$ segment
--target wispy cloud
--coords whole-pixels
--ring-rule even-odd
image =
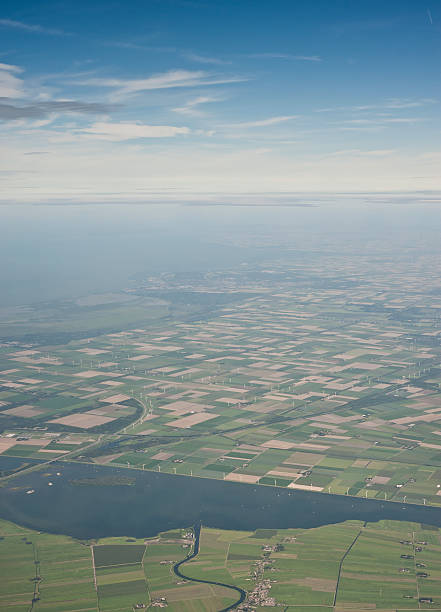
[[[160,53],[174,53],[178,50],[172,46],[150,45],[139,43],[127,41],[112,41],[103,43],[104,46],[109,47],[114,47],[118,48],[131,50],[151,52]]]
[[[269,52],[265,53],[248,54],[247,57],[254,59],[275,59],[292,60],[299,61],[318,62],[322,62],[322,57],[315,55],[298,55],[283,53],[278,53]]]
[[[363,156],[361,157],[384,157],[396,154],[397,151],[394,149],[379,149],[373,150],[351,149],[345,149],[330,153],[325,157]]]
[[[421,107],[429,105],[436,104],[438,101],[432,98],[410,99],[393,98],[373,104],[349,106],[327,107],[314,110],[319,113],[347,111],[355,112],[372,111],[384,109],[403,109]]]
[[[425,120],[424,118],[416,117],[375,117],[377,118],[365,119],[349,119],[342,122],[347,124],[362,125],[374,125],[395,123],[402,124],[411,124],[420,122]]]
[[[396,109],[403,109],[410,108],[419,107],[436,103],[437,101],[431,98],[425,98],[418,100],[408,100],[394,99],[390,100],[385,104],[385,108]]]
[[[106,104],[85,102],[74,100],[59,100],[57,101],[48,101],[20,106],[13,104],[0,101],[0,120],[12,121],[20,119],[43,119],[52,113],[86,114],[87,115],[93,114],[97,115],[102,114],[107,114],[115,109],[115,106]]]
[[[201,71],[174,70],[164,73],[155,75],[142,79],[97,78],[89,79],[75,83],[80,85],[106,87],[114,89],[117,96],[121,96],[133,94],[144,91],[156,90],[172,88],[194,87],[241,82],[247,80],[245,77],[239,76],[218,75]]]
[[[186,115],[199,116],[203,115],[203,113],[198,107],[201,105],[221,101],[223,98],[212,97],[208,96],[200,96],[188,101],[184,105],[171,109],[175,112]]]
[[[23,72],[23,70],[21,67],[14,65],[2,63],[0,63],[0,70],[2,70],[10,72],[19,73]]]
[[[80,133],[89,135],[100,140],[119,141],[135,139],[156,138],[168,138],[180,135],[190,134],[190,129],[187,127],[181,127],[165,125],[147,125],[140,122],[121,122],[117,123],[107,122],[95,122],[92,126],[82,129]]]
[[[0,63],[0,98],[18,98],[22,96],[24,91],[23,81],[19,77],[15,76],[23,71],[18,66],[2,63]]]
[[[244,128],[263,127],[275,125],[281,123],[292,120],[297,118],[299,116],[293,115],[287,116],[280,116],[272,117],[260,120],[230,124],[225,125],[224,127],[233,128]]]
[[[10,19],[0,19],[0,27],[7,28],[16,29],[25,31],[33,33],[38,33],[57,36],[69,36],[70,34],[62,30],[54,28],[49,28],[36,24],[30,24]]]
[[[184,52],[182,55],[187,59],[195,62],[204,64],[223,65],[231,64],[231,61],[227,61],[222,59],[208,56],[206,56],[191,52]]]

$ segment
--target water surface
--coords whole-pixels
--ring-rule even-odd
[[[439,508],[323,494],[181,476],[135,470],[56,462],[39,471],[16,477],[0,490],[0,517],[37,529],[84,538],[124,535],[135,537],[153,536],[162,531],[192,525],[200,521],[206,526],[232,530],[254,530],[258,528],[308,528],[353,519],[372,522],[384,519],[412,521],[441,527],[441,513]],[[71,480],[113,476],[134,478],[135,485],[80,486],[72,484]],[[28,489],[34,489],[36,493],[26,494]]]

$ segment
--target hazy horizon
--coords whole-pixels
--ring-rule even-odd
[[[106,200],[137,201],[152,193],[165,200],[170,193],[219,194],[309,192],[439,191],[440,134],[439,33],[441,14],[438,2],[322,0],[292,2],[285,0],[271,2],[199,0],[130,1],[128,9],[125,3],[94,0],[86,5],[67,0],[62,3],[4,0],[0,14],[0,123],[5,145],[2,151],[2,201],[77,201]]]

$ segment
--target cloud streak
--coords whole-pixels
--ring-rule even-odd
[[[220,101],[223,99],[221,98],[206,96],[200,96],[188,101],[182,106],[173,108],[173,111],[181,114],[195,116],[200,116],[204,114],[198,107],[203,104],[211,103]]]
[[[117,96],[122,96],[134,94],[145,91],[159,90],[173,88],[196,87],[241,82],[249,79],[244,77],[212,74],[204,71],[173,70],[141,79],[98,78],[89,79],[75,83],[81,85],[102,87],[114,89]]]
[[[322,113],[331,112],[342,112],[351,111],[349,112],[369,111],[385,109],[395,109],[393,110],[421,107],[437,103],[437,100],[430,98],[424,98],[415,100],[409,99],[392,98],[383,102],[373,104],[350,106],[346,106],[332,107],[316,109],[314,112]]]
[[[185,52],[182,56],[191,61],[204,64],[223,65],[231,64],[231,61],[228,61],[213,57],[206,56],[191,52]]]
[[[134,139],[157,138],[168,138],[180,135],[185,135],[190,133],[189,127],[181,127],[165,125],[147,125],[140,122],[122,122],[118,123],[106,122],[96,122],[91,126],[80,131],[80,133],[88,135],[100,140],[117,141],[121,141]]]
[[[287,116],[280,116],[272,117],[260,120],[230,124],[223,127],[234,128],[242,128],[265,127],[270,126],[278,124],[295,119],[299,116],[293,115]]]
[[[20,98],[23,94],[23,81],[15,75],[22,72],[20,68],[14,65],[0,63],[0,98]]]
[[[112,41],[103,43],[103,45],[109,47],[113,47],[130,50],[150,52],[159,53],[176,53],[177,49],[173,46],[148,45],[127,41]]]
[[[49,28],[36,24],[30,24],[15,20],[9,19],[0,19],[0,27],[19,30],[26,31],[31,33],[35,33],[51,35],[56,36],[69,36],[70,34],[62,30],[54,28]]]
[[[278,59],[299,61],[316,62],[322,62],[322,57],[315,55],[298,55],[283,53],[277,53],[267,52],[269,53],[264,53],[248,54],[247,57],[254,59]]]
[[[342,123],[348,124],[359,125],[370,125],[393,124],[395,123],[400,124],[411,124],[420,122],[426,120],[418,117],[377,117],[379,118],[365,119],[352,119],[346,120]]]
[[[0,100],[0,120],[11,121],[21,119],[43,119],[51,113],[86,114],[84,115],[95,114],[107,114],[113,111],[117,107],[106,104],[85,102],[74,100],[50,101],[20,106],[4,102]]]

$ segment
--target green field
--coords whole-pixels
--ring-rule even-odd
[[[441,506],[441,424],[439,298],[429,273],[425,283],[407,277],[405,265],[393,271],[400,283],[388,284],[382,263],[359,258],[356,271],[345,258],[337,271],[333,258],[314,263],[274,262],[245,273],[235,272],[230,290],[213,291],[222,286],[224,277],[185,279],[184,289],[176,276],[177,289],[169,292],[178,306],[200,308],[200,317],[187,318],[175,308],[173,316],[146,321],[164,297],[163,279],[151,279],[148,292],[143,286],[115,302],[95,304],[86,298],[72,310],[87,321],[97,309],[122,310],[142,305],[147,319],[140,327],[125,326],[121,320],[115,331],[97,330],[89,337],[76,337],[52,344],[20,339],[0,346],[0,456],[20,457],[45,461],[56,458],[247,483]],[[295,274],[322,281],[306,290]],[[344,285],[348,268],[357,283]]]
[[[126,545],[119,544],[114,546],[110,545],[98,546],[94,546],[94,559],[96,568],[109,566],[140,563],[144,554],[145,548],[144,546]]]
[[[199,555],[181,567],[187,577],[238,586],[248,593],[244,606],[257,611],[273,605],[298,612],[333,610],[337,612],[375,609],[390,612],[409,610],[441,610],[441,533],[439,529],[413,523],[386,521],[364,524],[357,520],[310,529],[260,530],[253,532],[224,531],[202,527]],[[182,580],[173,573],[173,564],[182,559],[192,550],[192,530],[175,530],[150,539],[108,538],[97,541],[77,541],[68,537],[46,534],[23,528],[5,521],[0,521],[0,610],[70,612],[84,610],[130,612],[136,604],[153,608],[155,603],[166,600],[168,610],[175,612],[215,612],[235,601],[238,595],[223,587]]]

